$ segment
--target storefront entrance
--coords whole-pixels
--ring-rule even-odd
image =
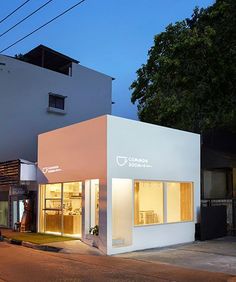
[[[9,209],[9,204],[8,200],[9,196],[8,190],[9,190],[8,186],[7,188],[3,187],[5,188],[0,189],[0,227],[8,227],[8,223]]]
[[[8,201],[0,201],[0,226],[2,226],[7,227],[8,223]]]
[[[15,229],[15,225],[17,222],[21,222],[24,210],[24,200],[26,200],[22,197],[13,196],[11,197],[12,205],[12,219],[11,221],[12,225],[12,229]]]
[[[71,182],[69,183],[60,183],[54,184],[40,185],[40,219],[39,232],[51,233],[59,235],[81,237],[82,231],[82,182]]]

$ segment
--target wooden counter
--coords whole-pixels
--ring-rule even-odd
[[[80,215],[64,215],[64,221],[63,219],[64,229],[64,233],[67,234],[81,234],[82,232],[81,228],[82,226],[82,220],[81,222],[82,216]]]
[[[63,223],[64,229],[63,233],[68,234],[81,234],[82,220],[82,216],[80,215],[64,215],[63,218]],[[46,222],[45,231],[52,232],[62,232],[62,230],[61,226],[62,220],[61,221],[62,216],[58,214],[54,215],[50,215],[46,214]]]

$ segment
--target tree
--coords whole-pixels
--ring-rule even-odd
[[[152,123],[200,133],[213,128],[225,128],[232,131],[236,130],[236,0],[217,0],[215,4],[205,9],[195,9],[191,18],[167,26],[165,31],[155,36],[154,41],[154,46],[149,50],[147,63],[143,65],[137,72],[137,79],[131,84],[132,94],[131,101],[138,104],[138,115],[140,120]]]

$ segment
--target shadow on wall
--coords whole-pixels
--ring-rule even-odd
[[[40,183],[46,183],[44,184],[48,183],[48,179],[42,171],[38,168],[37,169],[37,182]]]

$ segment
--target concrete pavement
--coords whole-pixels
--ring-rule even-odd
[[[185,244],[176,246],[146,250],[142,251],[118,255],[116,256],[118,257],[134,259],[149,262],[168,263],[172,265],[188,268],[194,269],[205,270],[215,272],[222,272],[231,274],[236,275],[236,237],[227,237],[208,241],[199,242],[195,242],[190,244]]]
[[[74,240],[70,241],[58,242],[54,243],[44,244],[42,245],[55,247],[61,249],[60,253],[76,254],[93,255],[104,255],[99,249],[86,245],[86,244],[79,240]]]
[[[161,281],[171,281],[195,282],[202,281],[229,281],[234,279],[232,275],[220,273],[215,273],[203,271],[188,269],[155,262],[155,263],[131,259],[114,257],[91,255],[56,253],[49,253],[13,245],[1,242],[0,245],[0,281],[9,282],[29,282],[66,281],[84,281],[88,282],[93,281]]]

